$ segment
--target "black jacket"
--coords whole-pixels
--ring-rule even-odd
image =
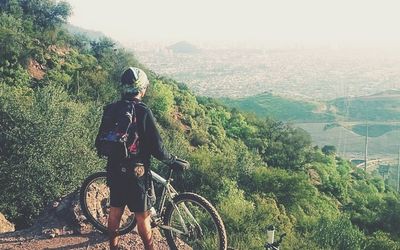
[[[112,107],[113,111],[112,112],[118,124],[116,131],[123,134],[128,132],[129,125],[132,123],[132,119],[136,119],[136,130],[139,136],[139,154],[136,158],[146,166],[150,166],[150,159],[152,155],[159,160],[165,162],[171,159],[171,156],[165,148],[162,139],[156,126],[156,122],[152,112],[144,103],[136,99],[132,101],[123,100],[107,105],[105,109]],[[116,161],[120,160],[109,158],[109,165]]]
[[[170,160],[171,156],[168,152],[164,146],[162,139],[156,126],[156,122],[152,112],[144,103],[140,102],[135,105],[137,129],[139,136],[139,150],[140,154],[139,156],[145,165],[149,165],[150,161],[150,157],[153,156],[157,159],[164,162]]]

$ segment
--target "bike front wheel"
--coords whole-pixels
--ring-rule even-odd
[[[174,197],[173,201],[169,203],[165,212],[164,223],[163,229],[169,246],[172,249],[210,249],[227,250],[227,238],[225,228],[223,222],[216,209],[211,204],[211,203],[199,195],[192,193],[183,193]]]
[[[80,202],[81,208],[83,213],[87,219],[95,228],[103,233],[107,233],[108,231],[107,227],[108,223],[108,219],[110,210],[110,192],[106,182],[107,176],[107,172],[98,172],[93,174],[86,178],[81,187],[80,192]],[[136,226],[136,222],[135,218],[134,213],[130,212],[126,206],[121,219],[120,227],[118,230],[118,234],[122,235],[128,233]]]

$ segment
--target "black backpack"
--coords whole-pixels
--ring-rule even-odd
[[[104,109],[102,118],[97,137],[96,136],[95,146],[99,155],[101,156],[123,158],[129,158],[139,154],[139,137],[137,132],[137,128],[135,106],[136,102],[122,100],[105,106]]]

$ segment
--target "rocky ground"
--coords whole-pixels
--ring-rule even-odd
[[[9,234],[7,233],[0,236],[0,249],[73,249],[108,249],[108,242],[106,237],[100,233],[96,232],[89,232],[78,235],[63,235],[52,238],[45,237],[41,235],[29,236],[23,233],[16,233]],[[139,236],[135,233],[129,233],[129,234],[122,236],[120,243],[121,249],[144,249]],[[155,241],[156,241],[156,249],[169,249],[167,243],[156,233]]]
[[[14,226],[10,223],[0,213],[0,249],[108,249],[108,241],[106,236],[101,233],[94,230],[82,214],[79,203],[79,193],[75,192],[54,202],[48,206],[32,227],[24,230],[14,231]],[[121,237],[120,245],[122,249],[144,249],[139,236],[135,231]],[[166,242],[157,229],[154,229],[154,238],[156,245],[156,249],[169,249]]]

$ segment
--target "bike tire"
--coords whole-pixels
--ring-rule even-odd
[[[214,230],[218,233],[212,234],[219,239],[212,239],[213,243],[219,246],[212,246],[196,245],[199,243],[194,243],[190,240],[184,238],[187,236],[185,236],[174,234],[172,230],[164,229],[164,233],[168,244],[171,250],[179,249],[182,248],[176,244],[178,243],[183,245],[184,242],[187,246],[189,242],[194,244],[189,246],[193,249],[212,249],[227,250],[227,237],[225,227],[222,220],[217,211],[212,205],[211,203],[201,196],[197,194],[193,193],[183,193],[174,197],[172,202],[169,203],[166,209],[164,219],[164,225],[167,226],[174,227],[173,222],[173,217],[177,207],[184,203],[188,210],[192,210],[192,205],[194,209],[191,213],[195,218],[197,215],[202,215],[200,218],[206,215],[210,216],[214,225]],[[198,209],[204,209],[203,214],[193,211],[201,211]],[[203,240],[198,240],[200,244],[204,244]],[[202,231],[203,227],[199,229]],[[198,208],[194,207],[198,205]],[[196,221],[199,219],[196,217]],[[177,215],[179,212],[177,210]]]
[[[108,218],[107,213],[107,205],[109,208],[109,189],[106,185],[107,173],[105,172],[96,172],[85,179],[81,186],[80,191],[80,203],[82,211],[87,220],[92,224],[94,228],[105,234],[108,234],[107,223]],[[98,217],[93,215],[92,207],[93,199],[91,201],[87,200],[90,198],[89,192],[94,188],[92,187],[96,182],[102,183],[102,193],[101,195],[103,200],[93,200],[100,203],[97,203],[102,205],[101,209],[103,212],[102,216],[103,218],[101,221]],[[125,234],[133,230],[136,225],[136,219],[129,219],[123,226],[118,229],[118,234],[121,235]],[[96,199],[100,196],[97,193],[94,198]],[[96,214],[99,213],[95,210]],[[105,202],[104,199],[108,199]]]

